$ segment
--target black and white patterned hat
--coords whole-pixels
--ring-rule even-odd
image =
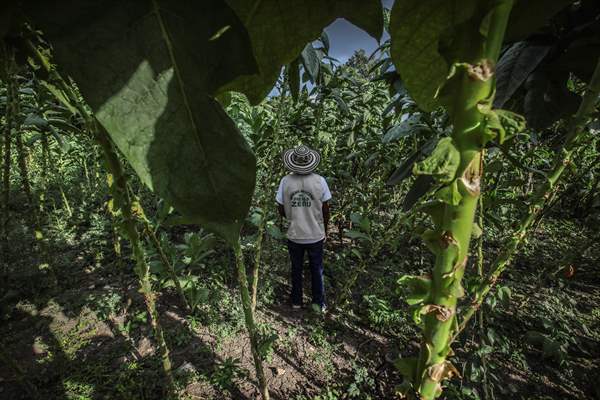
[[[283,154],[283,161],[286,168],[290,171],[299,174],[308,174],[315,170],[319,164],[321,158],[319,152],[311,149],[304,145],[301,145],[293,149],[286,150]]]

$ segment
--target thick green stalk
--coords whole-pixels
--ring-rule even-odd
[[[236,262],[238,281],[240,288],[242,304],[245,318],[246,327],[249,335],[251,347],[251,351],[253,358],[259,385],[259,389],[262,396],[263,400],[269,400],[270,397],[268,389],[268,384],[265,376],[261,357],[258,348],[258,334],[255,323],[254,312],[252,308],[251,301],[246,274],[246,269],[243,255],[239,239],[233,246]]]
[[[59,189],[61,196],[64,205],[66,210],[69,217],[70,219],[73,215],[73,212],[67,197],[66,196],[62,183],[59,183]]]
[[[124,280],[123,269],[122,255],[121,238],[117,226],[116,216],[109,212],[111,220],[111,228],[112,234],[113,248],[116,260],[117,266],[122,277]],[[111,181],[114,179],[111,173],[109,171],[107,174],[107,181]]]
[[[18,117],[14,119],[12,128],[14,132],[18,166],[21,179],[22,189],[27,199],[28,206],[30,207],[33,222],[35,237],[42,255],[43,260],[48,261],[47,250],[45,244],[37,207],[34,203],[32,194],[27,161],[29,155],[27,149],[23,143],[21,127],[18,116],[21,114],[18,82],[16,78],[16,74],[19,70],[13,59],[12,62],[11,74],[7,77],[10,83],[11,99],[10,104],[12,108],[12,115]],[[51,268],[50,270],[56,281],[56,276]]]
[[[271,177],[271,174],[267,174],[263,187],[263,197],[260,205],[263,213],[260,223],[258,227],[257,238],[255,242],[255,249],[254,262],[249,290],[250,290],[252,312],[256,311],[259,273],[263,247],[263,243],[265,232],[268,212],[267,214],[268,201],[270,197],[268,193],[268,181]],[[278,127],[278,123],[276,122],[276,130]]]
[[[588,118],[595,108],[596,103],[600,94],[600,58],[596,65],[595,71],[578,110],[568,126],[569,131],[563,147],[555,156],[553,162],[553,167],[547,176],[545,181],[539,186],[530,202],[529,211],[521,220],[516,230],[512,235],[492,264],[492,270],[476,290],[474,299],[470,307],[465,312],[457,333],[463,330],[481,305],[485,297],[492,288],[501,274],[509,265],[517,250],[549,199],[552,198],[558,183],[568,165],[572,162],[572,158],[580,144],[580,140],[584,135],[584,129]]]
[[[257,237],[255,244],[255,249],[254,262],[250,285],[251,304],[253,312],[256,310],[258,285],[260,266],[262,256],[264,239],[267,220],[270,196],[268,183],[272,176],[273,166],[273,160],[277,160],[277,157],[271,157],[270,152],[267,152],[267,156],[266,169],[270,172],[263,178],[265,179],[262,192],[264,192],[260,206],[263,214],[258,228]],[[275,129],[279,129],[279,114],[275,124]]]
[[[431,231],[427,239],[436,257],[435,263],[431,278],[431,291],[428,302],[421,311],[424,324],[423,338],[414,378],[415,388],[422,400],[433,400],[442,393],[441,381],[456,374],[456,370],[446,359],[451,352],[450,346],[455,323],[456,303],[461,291],[461,283],[467,259],[477,203],[480,192],[482,150],[487,140],[486,117],[481,108],[485,103],[489,104],[493,99],[494,84],[493,71],[497,60],[513,1],[509,0],[498,0],[493,3],[493,8],[489,15],[489,27],[487,36],[482,44],[483,50],[473,58],[474,64],[462,64],[462,68],[454,78],[457,88],[453,96],[451,115],[453,126],[452,141],[460,156],[460,163],[457,171],[455,184],[461,197],[457,205],[443,203],[437,206],[436,213],[435,230]],[[462,40],[478,40],[470,37]]]

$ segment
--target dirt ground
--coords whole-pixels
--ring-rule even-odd
[[[42,399],[162,399],[160,365],[144,313],[143,303],[133,275],[108,256],[98,262],[98,254],[82,249],[76,234],[74,240],[54,244],[57,254],[51,271],[24,255],[14,265],[8,293],[4,295],[0,333],[3,350],[16,365],[12,366],[5,359],[0,365],[0,400]],[[419,253],[409,245],[374,261],[349,306],[324,318],[308,309],[292,310],[287,304],[287,259],[283,246],[271,242],[261,288],[271,294],[259,304],[258,321],[278,337],[265,363],[273,399],[393,399],[394,388],[402,379],[389,361],[418,351],[417,332],[405,307],[395,311],[398,319],[392,329],[382,329],[365,315],[365,305],[360,293],[387,293],[391,297],[397,297],[391,287],[399,274],[419,272]],[[552,273],[562,250],[546,239],[541,231],[500,283],[511,288],[513,296],[487,317],[484,329],[494,328],[495,343],[488,355],[488,381],[493,383],[495,399],[600,399],[597,382],[600,378],[600,280],[597,267],[597,249],[592,249],[576,259],[576,273],[568,279]],[[159,300],[161,319],[166,331],[181,397],[189,399],[253,399],[258,397],[248,340],[239,317],[208,324],[185,315],[173,293],[168,290]],[[469,370],[474,354],[481,350],[477,329],[469,329],[455,346],[456,360],[464,378],[449,382],[444,399],[473,399],[473,372]],[[541,332],[564,348],[564,352],[552,353],[552,344],[540,345],[527,340],[532,331]],[[234,284],[222,289],[230,292],[231,299],[238,299]],[[28,254],[26,242],[12,254]],[[333,258],[337,249],[332,244],[326,257]],[[418,270],[399,269],[399,265],[411,265]],[[329,294],[334,295],[333,282],[328,279]],[[495,243],[489,243],[489,253],[495,252]],[[223,310],[235,305],[223,304]],[[582,240],[576,234],[572,241]]]

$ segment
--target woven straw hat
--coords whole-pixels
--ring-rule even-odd
[[[301,145],[293,149],[286,150],[283,154],[283,161],[286,168],[290,171],[299,174],[308,174],[315,170],[319,164],[321,158],[319,152],[316,151],[304,145]]]

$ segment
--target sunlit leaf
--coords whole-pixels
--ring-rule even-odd
[[[447,183],[453,180],[460,163],[460,155],[451,137],[446,137],[441,139],[440,139],[433,151],[426,159],[415,164],[413,168],[414,175],[430,175],[440,182]]]
[[[163,0],[139,2],[123,2],[114,0],[49,3],[41,0],[28,3],[27,13],[53,46],[56,63],[74,78],[87,102],[142,181],[189,219],[221,234],[231,241],[235,240],[248,209],[254,188],[255,172],[255,159],[244,139],[218,103],[210,96],[213,90],[237,76],[254,72],[256,68],[245,29],[230,8],[220,0],[197,2],[174,2]],[[230,27],[214,37],[225,25]]]

